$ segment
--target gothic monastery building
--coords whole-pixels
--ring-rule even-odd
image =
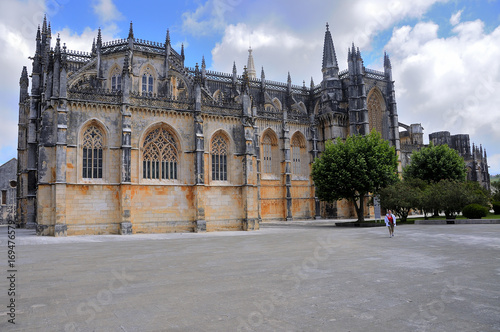
[[[264,69],[257,78],[251,51],[247,63],[240,76],[235,65],[231,74],[207,71],[204,60],[193,68],[186,67],[183,47],[179,52],[172,47],[168,30],[164,44],[135,38],[131,22],[128,38],[104,42],[99,32],[90,53],[68,50],[59,38],[52,40],[50,25],[45,20],[36,35],[36,52],[32,60],[31,80],[24,66],[20,81],[17,207],[17,221],[20,226],[36,228],[39,235],[115,234],[233,230],[257,230],[261,221],[355,216],[354,208],[345,201],[329,204],[319,203],[310,174],[312,161],[322,151],[327,140],[355,134],[366,134],[375,129],[395,147],[396,153],[400,150],[398,117],[389,57],[384,55],[384,72],[365,68],[359,49],[352,46],[349,51],[346,70],[340,71],[331,34],[327,25],[324,40],[321,84],[302,86],[292,85],[290,75],[285,83],[266,81]]]

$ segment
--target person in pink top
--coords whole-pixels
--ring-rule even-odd
[[[385,216],[385,223],[389,230],[390,237],[393,237],[394,235],[394,228],[396,225],[396,218],[394,214],[393,215],[391,210],[388,210],[386,215]]]

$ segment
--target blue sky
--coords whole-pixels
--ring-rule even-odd
[[[31,64],[27,57],[33,55],[36,26],[41,23],[45,12],[51,24],[54,41],[58,33],[69,48],[89,52],[98,28],[102,28],[104,41],[127,37],[130,21],[134,22],[134,37],[163,43],[168,28],[173,45],[179,52],[181,43],[185,45],[186,65],[192,67],[204,56],[209,69],[230,72],[234,61],[240,74],[245,64],[251,44],[258,73],[263,66],[268,80],[285,81],[289,71],[294,84],[309,83],[312,77],[316,84],[320,82],[322,49],[326,22],[330,25],[340,68],[346,69],[347,48],[353,43],[360,48],[366,67],[381,70],[384,50],[391,56],[398,105],[399,121],[407,124],[422,123],[426,139],[431,132],[446,130],[454,134],[469,134],[473,143],[482,144],[487,151],[491,174],[500,174],[500,130],[496,130],[500,121],[500,96],[497,92],[500,87],[500,0],[416,0],[412,1],[396,0],[309,1],[267,0],[126,1],[108,0],[77,1],[73,0],[3,0],[0,4],[0,48],[5,51],[0,54],[0,68],[4,77],[1,83],[0,96],[4,102],[0,106],[0,165],[16,156],[19,79],[23,64],[31,71]]]

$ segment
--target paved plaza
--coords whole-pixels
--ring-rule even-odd
[[[386,227],[360,228],[338,228],[329,223],[316,222],[313,227],[300,222],[286,227],[263,225],[259,232],[223,232],[200,234],[144,234],[125,236],[36,237],[31,230],[16,230],[15,315],[15,326],[9,323],[9,288],[12,284],[7,271],[7,228],[1,227],[0,331],[294,331],[500,331],[500,225],[403,225],[396,227],[395,238],[389,238]]]

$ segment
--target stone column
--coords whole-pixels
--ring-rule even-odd
[[[244,212],[243,229],[244,231],[259,230],[259,205],[258,198],[257,175],[257,159],[255,155],[254,141],[255,133],[253,123],[254,121],[251,109],[251,98],[245,93],[242,97],[242,105],[243,109],[242,124],[244,132],[245,146],[245,151],[242,162],[243,162],[243,171],[244,181],[242,189],[242,195]]]
[[[201,89],[199,79],[195,87],[195,106],[194,123],[195,145],[195,183],[194,194],[196,214],[195,225],[195,232],[206,232],[205,207],[203,198],[205,190],[204,175],[204,143],[203,120],[201,116]]]
[[[55,217],[54,236],[58,237],[67,235],[66,214],[66,166],[67,160],[66,156],[67,152],[67,103],[66,99],[60,99],[57,108],[57,132],[56,155],[56,165],[55,194]]]
[[[283,111],[282,136],[283,147],[284,169],[284,181],[286,204],[286,220],[290,222],[293,218],[292,213],[292,207],[291,184],[291,155],[290,140],[290,136],[287,118],[287,110]]]
[[[312,150],[310,152],[312,156],[313,162],[319,156],[318,145],[318,134],[316,125],[314,122],[314,116],[315,115],[311,116],[311,125],[310,129],[311,135]],[[320,202],[319,198],[316,195],[316,187],[314,187],[314,195],[315,215],[315,219],[321,219]],[[313,181],[311,176],[309,181]],[[310,168],[312,171],[312,166]]]
[[[122,116],[121,149],[121,172],[120,195],[121,220],[120,227],[120,235],[128,235],[132,234],[131,205],[131,113],[126,104],[123,104],[121,112]]]

